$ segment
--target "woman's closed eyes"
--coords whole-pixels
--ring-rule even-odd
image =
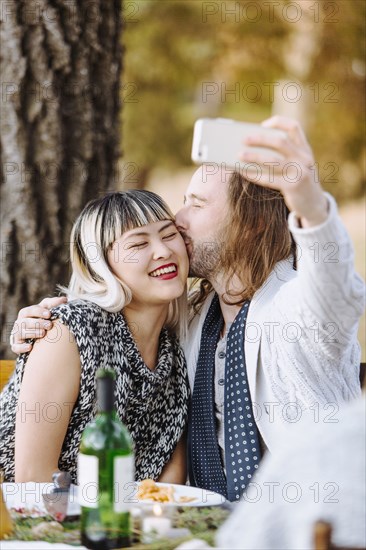
[[[125,248],[126,250],[138,248],[137,249],[143,248],[149,244],[147,241],[145,241],[141,242],[128,244]],[[163,240],[171,240],[175,238],[178,234],[178,230],[174,232],[170,233],[162,237]]]

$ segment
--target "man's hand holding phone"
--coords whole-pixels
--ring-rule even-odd
[[[312,150],[298,121],[283,116],[274,116],[262,123],[263,127],[281,130],[285,133],[281,136],[268,133],[264,134],[259,133],[246,136],[243,141],[243,148],[239,156],[240,160],[249,164],[245,174],[247,179],[259,185],[279,190],[282,194],[290,211],[294,212],[304,228],[319,225],[327,219],[327,201],[319,181]],[[264,147],[263,152],[252,147]],[[253,163],[258,165],[259,169],[249,166]]]
[[[325,221],[327,214],[327,202],[319,182],[312,150],[298,121],[283,116],[275,116],[260,124],[244,123],[226,119],[201,119],[196,122],[193,140],[192,159],[195,163],[215,164],[223,170],[238,170],[248,180],[259,185],[279,190],[282,194],[290,211],[295,212],[303,227],[317,225]]]

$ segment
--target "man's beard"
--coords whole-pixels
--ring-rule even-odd
[[[192,251],[189,260],[190,265],[189,270],[189,276],[207,279],[211,281],[220,268],[221,249],[222,245],[220,241],[211,241],[201,242],[194,244],[191,242]]]

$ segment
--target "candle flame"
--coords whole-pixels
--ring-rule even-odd
[[[161,516],[163,511],[162,512],[162,508],[159,504],[155,504],[153,507],[153,511],[155,516]]]

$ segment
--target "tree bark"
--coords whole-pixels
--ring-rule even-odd
[[[1,353],[9,357],[8,337],[19,308],[39,301],[42,297],[55,294],[56,285],[68,283],[69,234],[72,224],[86,202],[114,187],[117,162],[119,157],[120,127],[119,121],[120,97],[122,4],[120,0],[1,0],[1,72],[2,76],[1,119],[1,201],[2,205],[1,224],[2,259],[1,264],[1,326],[2,332]]]

